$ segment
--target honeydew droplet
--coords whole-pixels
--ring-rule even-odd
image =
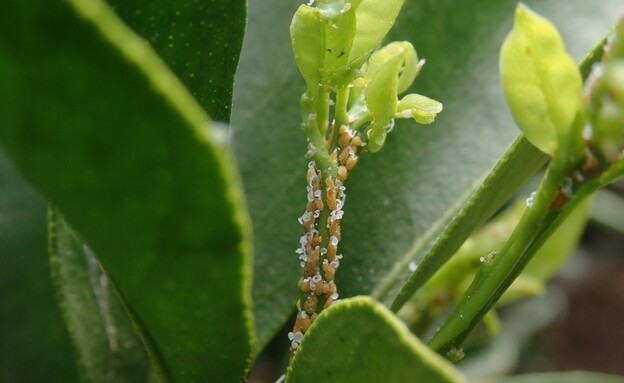
[[[532,208],[534,205],[534,200],[536,196],[536,192],[532,192],[529,197],[529,198],[526,199],[526,204],[528,208]]]

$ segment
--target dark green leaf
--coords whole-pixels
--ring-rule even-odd
[[[0,150],[0,303],[0,382],[78,382],[77,370],[73,362],[73,356],[70,342],[61,320],[54,296],[48,264],[46,233],[46,205],[44,200],[23,180],[11,165],[4,152]]]
[[[104,3],[96,0],[44,1],[2,2],[0,17],[0,114],[3,118],[0,140],[27,179],[47,196],[96,253],[103,268],[124,299],[135,320],[161,379],[188,380],[236,381],[244,375],[252,345],[249,290],[250,274],[249,232],[236,177],[222,139],[203,111],[145,43],[124,26]]]
[[[230,121],[233,82],[244,34],[246,19],[246,2],[242,0],[213,0],[209,2],[180,0],[165,1],[137,0],[107,0],[123,20],[137,33],[147,40],[154,49],[188,89],[198,102],[215,121]]]
[[[515,1],[487,0],[473,6],[463,6],[458,13],[457,2],[449,0],[407,0],[388,40],[409,40],[427,63],[409,92],[425,94],[443,103],[445,108],[432,126],[414,126],[414,121],[400,121],[388,138],[383,150],[374,155],[364,155],[346,182],[347,196],[339,252],[345,255],[336,279],[340,295],[372,294],[389,300],[407,275],[409,261],[421,259],[438,236],[517,136],[517,131],[505,106],[498,77],[498,51],[505,35],[511,27]],[[295,252],[300,234],[297,219],[305,209],[306,142],[300,130],[299,96],[306,89],[292,57],[288,32],[289,21],[298,5],[276,0],[251,2],[248,30],[235,87],[232,140],[244,182],[254,225],[256,250],[254,304],[260,346],[264,345],[284,322],[293,308],[297,294],[298,260]],[[534,9],[549,16],[559,26],[573,56],[579,59],[606,33],[623,7],[617,0],[589,4],[579,0],[549,4],[532,1]]]
[[[367,297],[355,297],[336,304],[320,315],[306,334],[293,359],[287,373],[286,382],[301,383],[312,383],[321,381],[325,383],[374,383],[420,381],[430,383],[459,383],[464,381],[457,370],[449,363],[433,352],[411,334],[401,321],[382,305]]]
[[[50,209],[50,244],[51,270],[57,290],[59,304],[78,356],[78,364],[84,380],[88,382],[146,382],[151,372],[148,356],[133,328],[129,317],[117,292],[102,270],[93,253],[79,236],[68,224],[58,212]]]

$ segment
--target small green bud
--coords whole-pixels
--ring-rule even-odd
[[[434,122],[436,115],[442,111],[443,105],[439,102],[433,99],[417,94],[408,94],[399,101],[397,105],[397,112],[395,116],[397,118],[413,118],[417,123],[424,124],[430,124]]]
[[[607,161],[612,164],[618,160],[623,147],[624,131],[624,59],[610,59],[604,66],[604,73],[600,79],[594,93],[591,98],[588,108],[588,113],[593,129],[593,135],[592,140],[600,155]]]
[[[521,3],[516,9],[514,26],[501,48],[500,66],[503,89],[514,119],[525,136],[530,142],[542,151],[553,156],[559,148],[560,142],[574,142],[573,155],[580,155],[575,140],[564,140],[569,134],[580,135],[580,132],[570,130],[581,106],[582,78],[574,61],[566,51],[561,38],[555,27],[547,20],[533,12]]]
[[[586,84],[587,115],[592,126],[592,142],[595,153],[608,163],[613,163],[619,160],[624,146],[624,20],[619,23],[614,32],[610,37],[605,49],[605,53],[603,57],[603,62],[594,65]]]

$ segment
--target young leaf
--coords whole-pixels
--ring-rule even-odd
[[[362,66],[374,49],[378,45],[394,23],[402,4],[403,0],[380,2],[372,0],[327,0],[318,2],[317,8],[302,4],[296,12],[291,25],[291,37],[295,58],[310,90],[315,92],[319,84],[335,87],[347,86],[357,75],[357,70]]]
[[[403,5],[404,0],[387,0],[383,1],[365,0],[361,0],[356,12],[356,18],[357,22],[353,44],[349,56],[352,61],[359,61],[368,57],[371,53],[382,41],[394,24],[397,17]]]
[[[430,124],[434,122],[436,115],[442,111],[443,106],[440,102],[422,95],[416,94],[408,94],[399,101],[397,105],[397,113],[394,118],[413,118],[417,123],[424,124]]]
[[[323,59],[325,51],[325,29],[321,21],[320,14],[317,9],[305,5],[301,5],[296,12],[292,20],[290,27],[291,42],[293,49],[295,60],[300,72],[304,78],[310,91],[315,92],[320,82],[320,71],[323,65]]]
[[[514,27],[501,47],[500,64],[501,78],[505,96],[515,120],[523,133],[531,143],[547,154],[554,155],[560,141],[567,135],[580,107],[582,83],[579,71],[574,61],[566,51],[558,31],[552,24],[520,3],[516,9]]]
[[[0,141],[27,179],[57,206],[95,252],[103,268],[117,288],[134,317],[153,362],[161,372],[160,380],[195,380],[236,381],[245,375],[252,346],[250,307],[250,235],[234,169],[219,133],[200,107],[145,43],[120,22],[109,7],[99,0],[82,0],[42,2],[27,0],[10,3],[0,15],[2,34],[0,46],[0,96],[3,120]]]
[[[320,314],[306,334],[288,369],[286,382],[309,383],[322,381],[328,383],[366,383],[405,382],[417,379],[422,382],[435,383],[459,383],[465,381],[452,365],[430,350],[408,331],[402,322],[382,305],[367,297],[358,297],[345,300],[332,306]]]
[[[369,60],[366,76],[367,81],[366,96],[366,104],[373,118],[373,122],[368,135],[368,149],[372,152],[379,151],[383,145],[389,125],[397,112],[397,95],[399,91],[398,87],[402,69],[408,65],[412,66],[408,71],[408,77],[414,80],[417,57],[414,47],[408,42],[393,42],[372,54]],[[407,88],[411,83],[406,86],[406,79],[401,82],[402,90]]]

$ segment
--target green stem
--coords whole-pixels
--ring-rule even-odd
[[[357,131],[361,129],[364,125],[372,121],[372,116],[370,113],[366,113],[361,116],[357,119],[351,123],[351,129]]]
[[[319,132],[322,136],[325,136],[329,121],[330,97],[330,91],[324,88],[320,88],[317,94],[317,98],[315,104],[315,110],[317,118],[317,124]]]
[[[336,89],[336,100],[334,112],[334,130],[329,150],[331,152],[336,147],[338,140],[340,136],[339,130],[342,125],[349,125],[348,105],[350,89],[346,87]]]
[[[343,125],[349,125],[348,107],[349,95],[349,88],[345,87],[341,87],[336,92],[336,97],[335,114],[336,126],[339,127]]]
[[[318,100],[316,100],[308,93],[304,93],[301,98],[302,123],[301,127],[310,144],[313,146],[313,157],[317,167],[322,171],[323,181],[327,176],[335,177],[337,173],[337,164],[332,160],[326,147],[326,141],[319,128],[317,107],[318,105]]]
[[[550,210],[550,206],[557,191],[570,169],[566,164],[553,161],[549,167],[543,180],[534,197],[533,205],[526,210],[516,228],[502,250],[491,261],[480,269],[476,277],[440,329],[429,342],[429,346],[435,350],[442,349],[446,351],[458,345],[493,306],[513,281],[522,268],[517,266],[528,261],[532,243],[539,237],[545,227],[544,223],[549,215],[558,215]]]

